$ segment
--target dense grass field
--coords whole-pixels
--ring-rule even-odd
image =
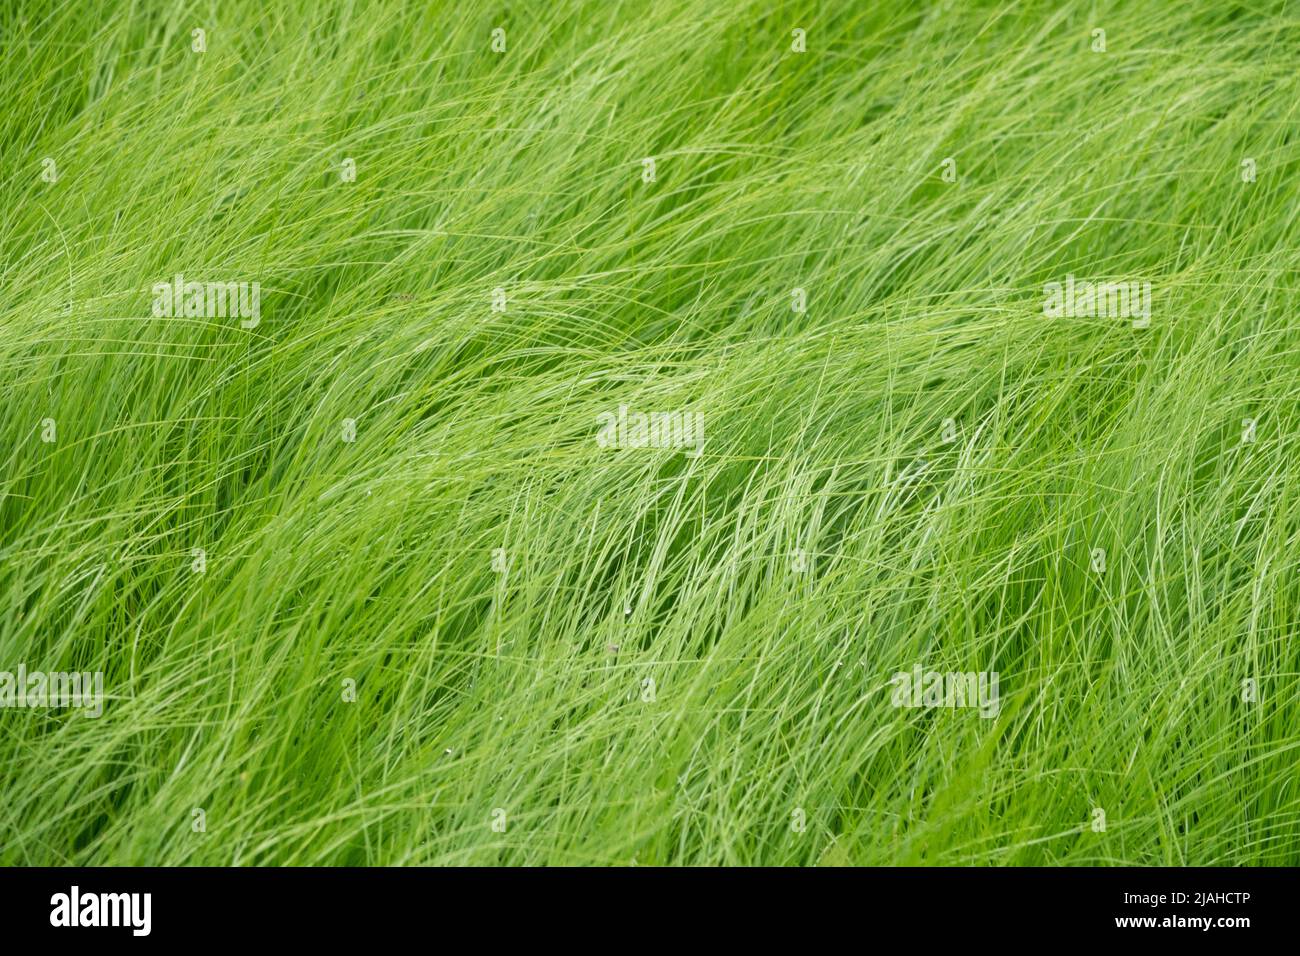
[[[630,0],[487,2],[14,0],[0,12],[0,672],[0,864],[1194,865],[1300,864],[1300,5],[1272,0],[1084,3]],[[100,709],[35,691],[20,670],[102,679]]]

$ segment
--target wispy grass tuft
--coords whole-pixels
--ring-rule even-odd
[[[1300,16],[1292,2],[660,2],[15,2],[0,11],[0,392],[0,670],[103,672],[104,715],[52,707],[0,708],[0,864],[1300,864],[1300,576],[1300,192]],[[892,706],[892,678],[914,668],[999,674],[999,712]],[[1045,316],[1045,285],[1067,278],[1151,283],[1150,327],[1115,316]],[[154,285],[179,275],[200,282],[260,282],[260,318],[154,315]],[[607,447],[599,421],[620,411],[701,413],[703,447]]]

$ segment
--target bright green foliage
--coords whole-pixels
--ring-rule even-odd
[[[669,0],[486,2],[13,0],[0,13],[0,670],[103,671],[104,715],[50,707],[0,709],[0,864],[1300,864],[1300,135],[1300,12],[1294,3]],[[942,672],[998,672],[1000,711],[891,707],[891,677],[917,666]],[[1045,316],[1045,285],[1067,278],[1151,283],[1150,327],[1115,316]],[[260,282],[260,318],[153,315],[154,286],[178,275],[200,282]],[[699,411],[703,449],[601,447],[599,415]]]

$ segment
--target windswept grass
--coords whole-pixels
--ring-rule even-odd
[[[675,0],[485,2],[16,0],[0,11],[0,391],[0,670],[103,671],[104,715],[48,707],[0,709],[0,862],[11,864],[1295,864],[1300,861],[1300,320],[1300,8],[1288,2],[778,2]],[[892,707],[890,678],[915,667],[1000,675],[1000,711]],[[1116,317],[1045,317],[1044,285],[1067,277],[1151,283],[1150,327]],[[260,319],[154,316],[152,287],[179,274],[196,281],[261,283]],[[601,447],[598,415],[700,411],[703,449]]]

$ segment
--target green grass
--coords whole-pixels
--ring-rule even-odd
[[[684,0],[485,2],[16,0],[0,14],[0,592],[0,669],[103,671],[105,710],[0,708],[0,862],[8,864],[1300,864],[1300,448],[1300,6],[1284,2],[772,2]],[[891,676],[915,667],[1000,674],[1000,712],[891,707]],[[1044,285],[1067,277],[1151,282],[1150,327],[1117,317],[1045,317]],[[151,287],[179,273],[199,281],[261,282],[260,319],[153,316]],[[704,450],[601,447],[598,416],[618,409],[702,412]]]

